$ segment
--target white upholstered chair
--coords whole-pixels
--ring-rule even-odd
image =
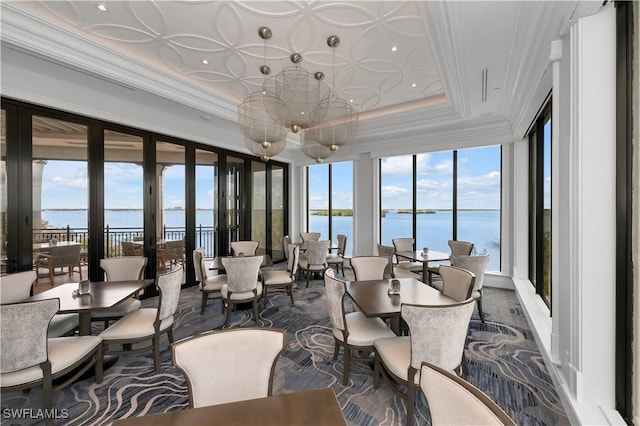
[[[172,344],[172,358],[174,365],[182,371],[186,379],[189,396],[189,406],[193,408],[266,397],[271,395],[275,368],[278,359],[286,345],[286,331],[278,328],[254,327],[218,330],[190,337]],[[217,419],[223,423],[225,419]]]
[[[263,305],[267,302],[268,289],[276,287],[284,287],[289,295],[292,303],[294,303],[293,294],[293,284],[295,281],[298,267],[299,255],[299,247],[293,244],[289,244],[286,251],[288,252],[287,259],[287,270],[275,270],[263,271],[261,275],[263,287]]]
[[[471,297],[474,286],[477,277],[471,272],[467,270],[453,266],[444,265],[440,265],[439,272],[442,278],[442,285],[441,292],[445,295],[459,302],[466,300]]]
[[[420,379],[420,387],[427,401],[432,425],[456,425],[479,426],[483,425],[490,426],[496,425],[515,426],[515,422],[509,417],[507,413],[482,391],[456,375],[428,362],[423,362],[421,366]]]
[[[307,249],[306,242],[309,241],[318,241],[321,235],[321,233],[317,232],[301,232],[300,235],[301,239],[301,243],[300,247],[303,252]]]
[[[100,334],[105,347],[104,353],[117,355],[131,353],[139,353],[152,350],[155,370],[160,371],[160,356],[159,341],[162,334],[166,333],[171,344],[173,340],[172,328],[174,321],[174,315],[177,309],[181,288],[183,272],[182,267],[178,267],[173,270],[156,276],[156,284],[159,294],[157,308],[142,308],[129,313],[124,316]],[[132,345],[150,340],[150,345],[133,347]],[[109,349],[117,345],[122,345],[122,350]]]
[[[348,385],[350,361],[373,362],[373,358],[366,356],[353,356],[352,351],[363,351],[367,354],[373,351],[373,346],[375,339],[388,338],[393,338],[394,334],[380,318],[368,318],[361,312],[345,312],[344,300],[346,295],[346,287],[344,282],[335,278],[333,270],[327,270],[324,277],[327,299],[329,307],[329,316],[333,326],[334,346],[334,362],[337,358],[339,349],[343,348],[344,356],[342,385]]]
[[[401,317],[408,324],[410,336],[391,337],[379,339],[374,342],[376,353],[374,379],[374,387],[378,389],[381,374],[389,386],[399,395],[407,400],[407,425],[412,425],[416,388],[419,384],[421,363],[427,361],[449,371],[459,368],[463,360],[464,348],[470,320],[474,307],[474,299],[470,298],[465,301],[450,305],[428,306],[401,304]],[[400,388],[406,388],[406,393]]]
[[[458,256],[462,255],[467,256],[471,254],[474,248],[474,244],[470,242],[455,240],[449,240],[448,245],[450,249],[450,254],[454,256]],[[439,265],[431,265],[427,267],[428,276],[427,283],[432,285],[433,279],[433,274],[439,274]]]
[[[5,304],[21,302],[31,296],[33,284],[37,281],[37,272],[32,270],[7,275],[0,277],[0,304]],[[56,313],[49,323],[48,330],[48,338],[65,336],[73,334],[79,328],[79,315],[74,313],[60,314]]]
[[[193,251],[193,261],[196,280],[199,284],[199,287],[202,294],[201,313],[203,316],[206,306],[208,299],[221,299],[221,289],[223,285],[227,283],[226,274],[208,275],[206,266],[204,262],[204,248],[198,248]],[[224,313],[224,307],[221,302],[221,309]]]
[[[306,278],[306,286],[308,289],[310,277],[312,273],[324,273],[328,267],[326,260],[330,244],[330,240],[316,241],[311,240],[305,242],[307,251],[305,256],[301,256],[299,260],[299,266],[301,271],[304,271]]]
[[[409,271],[417,274],[421,274],[423,270],[423,262],[415,261],[409,261],[408,259],[400,257],[396,255],[396,264],[394,265],[394,269],[405,269]],[[415,238],[393,238],[392,242],[396,252],[409,252],[415,250]]]
[[[0,355],[0,381],[2,391],[13,391],[43,385],[44,408],[51,411],[53,403],[52,390],[61,389],[76,380],[90,368],[94,366],[96,383],[102,383],[103,373],[102,339],[98,336],[82,336],[47,338],[47,331],[50,320],[59,309],[59,301],[57,298],[38,301],[14,303],[0,306],[0,344],[2,348]],[[54,386],[53,381],[64,376],[64,381]]]
[[[234,256],[254,256],[259,245],[259,242],[255,241],[234,241],[230,243],[233,255]]]
[[[283,237],[283,250],[285,258],[288,260],[289,253],[287,247],[288,249],[289,244],[292,244],[292,241],[290,236],[286,235],[284,236]]]
[[[349,259],[354,272],[355,281],[376,280],[384,279],[385,272],[389,265],[388,259],[386,257],[374,256],[359,256]]]
[[[483,323],[485,322],[482,307],[482,294],[483,284],[486,268],[488,264],[490,256],[488,255],[468,256],[460,255],[458,256],[451,256],[451,263],[452,265],[472,272],[475,276],[475,281],[471,297],[477,300],[478,311],[480,318]]]
[[[329,253],[326,260],[329,267],[335,267],[336,271],[340,270],[344,278],[344,259],[346,248],[347,240],[347,236],[343,234],[337,234],[338,243],[337,252],[335,253]]]
[[[231,310],[234,304],[251,302],[253,306],[253,313],[255,322],[258,323],[258,301],[262,294],[263,289],[262,284],[258,279],[260,268],[263,261],[263,256],[223,257],[221,260],[226,272],[227,279],[227,283],[222,285],[221,292],[221,297],[226,309],[226,313],[224,327],[228,327],[230,322]]]
[[[139,280],[143,279],[145,269],[147,262],[147,258],[142,256],[124,256],[122,257],[117,257],[100,259],[100,267],[105,271],[105,281],[109,282],[116,281],[122,281]],[[110,321],[115,321],[127,314],[141,308],[141,301],[136,297],[130,297],[111,309],[91,312],[91,317],[92,321],[104,321],[105,328],[108,327]]]
[[[385,270],[384,277],[385,279],[394,278],[413,278],[421,281],[421,276],[406,269],[402,268],[395,268],[395,265],[393,261],[393,257],[395,253],[395,248],[391,246],[386,246],[378,244],[377,249],[378,256],[387,258],[389,263]]]

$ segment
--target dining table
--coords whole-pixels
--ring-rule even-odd
[[[334,392],[330,387],[321,389],[302,391],[267,397],[169,412],[117,420],[111,424],[115,426],[151,426],[223,424],[227,426],[243,426],[247,425],[258,426],[304,425],[331,426],[347,425]]]
[[[81,242],[71,241],[60,241],[56,243],[46,242],[37,243],[33,243],[33,252],[41,252],[45,253],[49,251],[52,247],[63,246],[72,246],[81,245]]]
[[[398,278],[400,285],[398,294],[389,294],[391,279],[369,280],[347,282],[346,290],[355,304],[366,317],[390,318],[391,328],[396,334],[400,334],[401,305],[404,303],[422,305],[445,305],[458,303],[453,299],[444,295],[438,290],[414,278]]]
[[[154,279],[144,279],[142,280],[102,282],[89,282],[89,292],[78,295],[74,292],[79,288],[79,283],[65,283],[31,296],[27,301],[33,301],[57,298],[60,300],[60,304],[59,313],[79,313],[79,335],[87,335],[91,334],[91,313],[93,312],[112,309],[116,306],[153,283]]]
[[[396,251],[395,254],[397,258],[402,258],[414,262],[420,262],[423,264],[422,271],[423,279],[428,276],[428,270],[430,262],[444,262],[450,260],[450,253],[435,251],[429,249],[427,253],[422,250],[408,251]]]

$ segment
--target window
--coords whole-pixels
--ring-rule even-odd
[[[500,248],[501,198],[501,148],[497,146],[479,148],[384,158],[380,159],[380,210],[381,244],[392,245],[392,238],[411,237],[416,240],[416,248],[429,247],[439,251],[449,252],[447,243],[450,239],[474,242],[474,254],[485,253],[491,255],[487,269],[499,271],[501,256]]]

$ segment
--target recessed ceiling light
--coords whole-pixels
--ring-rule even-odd
[[[98,10],[102,11],[103,12],[108,12],[108,10],[109,10],[105,4],[101,3],[96,6]]]
[[[391,47],[391,51],[394,52],[398,51],[397,50],[397,45],[396,47],[395,45]]]
[[[349,102],[352,103],[355,101],[352,99],[350,99]]]
[[[414,88],[418,85],[416,83],[412,83],[411,86],[411,87],[415,87]]]
[[[210,62],[206,59],[202,59],[202,60],[201,62],[206,65],[210,64],[208,63]]]

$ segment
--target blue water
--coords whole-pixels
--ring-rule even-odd
[[[499,270],[500,264],[500,211],[458,211],[458,240],[474,242],[476,254],[486,253],[490,255],[489,270]],[[417,216],[417,248],[428,247],[433,250],[449,252],[447,241],[452,238],[452,211],[438,211],[434,214],[421,214]],[[412,233],[412,216],[407,214],[399,214],[395,212],[389,212],[382,220],[382,245],[392,245],[392,238],[403,237],[410,237]],[[71,229],[87,229],[87,211],[60,211],[44,210],[41,217],[48,222],[49,228],[65,228],[68,224]],[[105,224],[112,228],[143,228],[143,210],[112,211],[108,209],[105,213]],[[337,217],[333,219],[333,242],[337,241],[336,234],[343,234],[347,235],[347,256],[351,255],[353,240],[353,217]],[[321,232],[323,240],[328,238],[328,216],[309,215],[309,231]],[[166,228],[180,228],[185,226],[185,212],[177,210],[166,210],[164,220]],[[213,227],[213,210],[196,210],[196,226]]]

